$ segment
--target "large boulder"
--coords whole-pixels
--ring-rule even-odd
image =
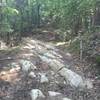
[[[43,55],[41,56],[42,55],[38,56],[42,59],[41,60],[47,63],[55,73],[58,73],[65,78],[66,82],[70,84],[72,87],[81,88],[83,89],[86,88],[90,89],[93,88],[92,82],[91,81],[84,78],[79,75],[71,70],[67,68],[66,67],[63,62],[64,61],[62,61],[58,59],[48,58],[48,56]]]

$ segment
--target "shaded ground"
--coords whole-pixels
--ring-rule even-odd
[[[0,100],[31,100],[29,93],[31,89],[35,89],[37,88],[43,91],[44,94],[48,96],[47,91],[52,90],[50,91],[55,91],[60,92],[64,95],[68,97],[73,100],[100,100],[100,80],[96,78],[97,71],[91,63],[89,65],[86,61],[83,63],[79,62],[79,59],[74,56],[68,52],[65,52],[61,49],[63,48],[58,46],[54,43],[49,41],[54,40],[54,36],[50,33],[48,34],[42,34],[34,35],[33,37],[29,38],[24,38],[21,47],[17,47],[10,50],[12,51],[6,51],[2,50],[0,53]],[[39,58],[39,54],[45,53],[48,51],[52,52],[55,56],[55,59],[61,60],[66,65],[70,67],[68,68],[76,72],[82,76],[85,76],[86,78],[90,78],[92,79],[94,84],[94,88],[91,90],[85,90],[83,91],[73,88],[69,85],[64,84],[64,78],[56,74],[54,78],[53,73],[49,66],[49,65],[44,62]],[[31,61],[36,67],[37,65],[37,71],[36,69],[35,74],[38,76],[37,72],[38,73],[43,72],[41,73],[46,73],[50,81],[46,84],[40,84],[39,79],[38,77],[34,78],[28,77],[30,76],[25,76],[21,70],[21,65],[19,64],[20,60],[26,60]],[[15,67],[12,65],[16,65]]]

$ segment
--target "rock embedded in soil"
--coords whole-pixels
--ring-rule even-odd
[[[24,73],[28,73],[29,71],[37,69],[38,68],[34,65],[33,64],[31,61],[25,60],[21,60],[20,62],[21,68]]]
[[[66,98],[61,99],[64,100],[70,100],[72,99]]]
[[[89,89],[92,89],[93,88],[93,84],[91,80],[90,79],[86,79],[84,82],[83,86],[86,86],[88,90]]]
[[[88,79],[86,79],[82,77],[76,73],[67,68],[64,67],[66,66],[62,63],[63,62],[58,60],[60,59],[52,59],[47,57],[47,56],[44,55],[40,56],[42,55],[39,56],[41,60],[47,63],[55,73],[58,73],[65,78],[66,82],[68,83],[73,87],[84,89],[86,88],[89,89],[93,88],[92,82],[90,80],[86,81]]]
[[[35,73],[31,71],[28,75],[30,78],[35,78],[36,76],[36,74]]]
[[[48,91],[49,96],[56,96],[61,95],[61,93],[52,91]]]
[[[41,78],[40,79],[40,83],[48,83],[49,81],[48,76],[47,78],[46,73],[39,73]]]
[[[54,70],[52,71],[58,72],[56,71],[64,67],[65,65],[56,59],[49,59],[49,58],[45,56],[41,56],[40,54],[39,58],[40,57],[42,61],[46,62],[51,68],[52,69]]]
[[[58,72],[62,75],[60,76],[64,76],[67,81],[70,82],[71,86],[73,86],[77,87],[81,84],[83,84],[83,80],[81,76],[80,76],[74,72],[66,68],[64,68]]]
[[[72,100],[66,97],[61,93],[53,91],[48,91],[49,97],[48,95],[48,99],[45,100]]]
[[[42,92],[41,90],[37,89],[32,89],[30,93],[31,99],[33,100],[37,100],[37,98],[45,98],[45,96]]]
[[[10,66],[12,67],[10,68],[14,68],[19,67],[19,64],[14,62],[9,65]]]

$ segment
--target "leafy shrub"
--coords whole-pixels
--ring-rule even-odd
[[[75,53],[78,54],[79,54],[80,50],[80,43],[79,38],[78,40],[77,38],[73,40],[70,44],[68,48],[69,51],[70,49],[70,51]]]
[[[100,65],[100,55],[97,55],[95,58],[96,63]]]

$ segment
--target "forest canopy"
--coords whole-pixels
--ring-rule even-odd
[[[0,0],[0,37],[9,44],[12,38],[18,41],[20,41],[23,36],[28,35],[31,33],[33,34],[34,29],[46,27],[52,27],[57,30],[61,30],[58,32],[61,37],[59,38],[62,40],[67,41],[76,37],[81,31],[82,35],[87,34],[88,38],[91,37],[91,34],[98,33],[99,33],[100,21],[100,1],[98,0]],[[86,41],[88,40],[83,40]]]

